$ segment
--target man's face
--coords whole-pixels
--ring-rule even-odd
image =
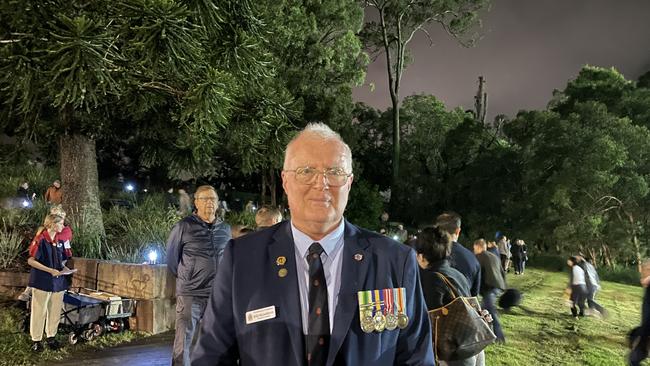
[[[215,215],[217,207],[218,200],[218,196],[215,191],[211,190],[204,190],[197,194],[195,197],[194,203],[197,209],[198,215],[203,219],[211,219]]]
[[[58,189],[59,187],[60,189],[60,184],[59,182],[55,182],[54,181],[53,186]]]
[[[345,183],[341,186],[332,186],[327,183],[323,175],[319,174],[312,184],[299,183],[294,172],[282,171],[283,187],[287,195],[292,220],[296,226],[304,228],[318,226],[327,230],[340,222],[348,200],[348,196],[352,182],[352,177],[347,178]],[[324,140],[313,136],[303,135],[290,146],[285,167],[288,171],[304,167],[309,167],[322,171],[335,168],[341,168],[347,173],[351,173],[351,163],[346,155],[344,146],[336,140]]]
[[[482,252],[482,248],[481,247],[477,245],[473,245],[473,250],[474,254],[480,254]]]

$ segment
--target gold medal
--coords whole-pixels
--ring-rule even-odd
[[[380,312],[379,312],[374,315],[373,320],[374,330],[378,332],[382,332],[386,327],[386,319],[384,315]]]
[[[282,278],[286,276],[288,273],[287,269],[283,268],[281,268],[278,272],[278,276]]]
[[[399,313],[397,317],[397,324],[400,329],[403,329],[407,327],[408,325],[409,319],[407,315],[403,313]]]
[[[359,291],[358,294],[359,311],[360,325],[363,332],[368,333],[373,332],[374,328],[373,318],[373,314],[372,310],[373,306],[371,302],[371,291]]]
[[[365,313],[361,314],[361,318],[360,322],[362,331],[366,333],[372,333],[374,330],[374,326],[372,312],[363,312]]]
[[[393,293],[397,304],[397,313],[398,311],[397,320],[397,325],[400,329],[404,329],[408,326],[409,320],[408,316],[406,315],[405,302],[405,288],[396,288],[398,289],[393,289]]]
[[[286,261],[286,257],[284,256],[278,256],[276,260],[276,265],[281,266],[285,265]]]

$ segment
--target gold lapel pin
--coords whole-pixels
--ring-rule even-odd
[[[278,272],[278,276],[282,278],[287,276],[288,272],[286,268],[281,268]]]
[[[361,261],[363,259],[363,255],[360,253],[358,253],[354,255],[354,259],[357,261]]]
[[[276,265],[281,266],[285,265],[286,261],[286,257],[284,256],[278,256],[276,260]]]

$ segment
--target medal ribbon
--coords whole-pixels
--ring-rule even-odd
[[[380,313],[382,310],[380,296],[380,291],[378,290],[374,290],[373,293],[374,294],[373,301],[375,307],[376,313]]]
[[[393,313],[393,309],[392,290],[390,289],[385,289],[381,291],[383,291],[385,300],[385,313],[387,314],[391,314]]]
[[[402,313],[404,312],[404,298],[405,296],[404,291],[404,287],[400,287],[396,289],[397,291],[397,312],[401,314]]]

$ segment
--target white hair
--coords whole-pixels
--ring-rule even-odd
[[[283,169],[287,169],[288,153],[292,145],[300,138],[307,135],[311,137],[315,137],[324,140],[333,140],[339,142],[344,148],[345,154],[348,159],[350,171],[352,170],[352,155],[350,147],[345,143],[341,136],[327,125],[319,122],[314,122],[306,125],[304,129],[298,132],[287,145],[285,152]]]

